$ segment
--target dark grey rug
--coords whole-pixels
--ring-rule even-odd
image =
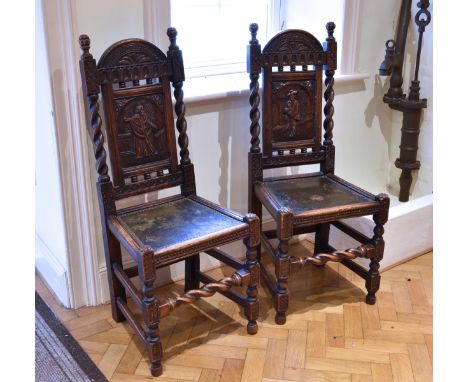
[[[78,343],[71,335],[37,293],[35,295],[36,310],[35,315],[35,382],[41,382],[108,382],[108,381]]]

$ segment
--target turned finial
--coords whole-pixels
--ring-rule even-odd
[[[328,33],[328,38],[334,38],[333,36],[334,30],[336,26],[334,22],[329,22],[326,24],[326,28]]]
[[[178,47],[176,42],[176,38],[178,33],[175,27],[169,27],[167,30],[167,34],[170,40],[170,49],[177,49]]]
[[[84,34],[79,36],[79,43],[84,55],[89,55],[90,43],[90,39],[88,35],[87,35]]]
[[[251,39],[249,43],[252,45],[253,44],[258,44],[258,41],[256,37],[258,29],[258,24],[256,23],[251,23],[249,27],[249,28],[251,35]]]

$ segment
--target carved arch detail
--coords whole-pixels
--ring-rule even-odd
[[[295,53],[317,51],[323,52],[322,44],[320,43],[318,39],[308,32],[301,30],[291,29],[279,33],[268,42],[261,53],[267,54],[272,53]]]
[[[167,59],[166,55],[157,47],[151,43],[145,40],[132,38],[119,41],[111,45],[102,55],[98,63],[98,69],[126,66],[131,66],[168,60]]]

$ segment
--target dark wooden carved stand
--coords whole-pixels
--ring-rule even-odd
[[[411,84],[408,98],[403,92],[402,88],[403,78],[402,73],[407,32],[411,15],[411,0],[402,0],[399,17],[396,39],[386,41],[386,56],[379,69],[380,75],[391,75],[389,91],[384,96],[383,101],[388,104],[390,108],[403,112],[402,134],[400,148],[400,157],[395,160],[396,167],[402,170],[399,180],[400,185],[399,200],[406,203],[409,199],[410,188],[412,183],[412,171],[420,169],[420,163],[417,159],[418,142],[422,109],[427,107],[427,99],[420,99],[420,89],[418,77],[423,34],[431,19],[431,15],[428,10],[429,4],[428,0],[419,1],[417,5],[420,8],[415,17],[415,21],[418,26],[419,37],[414,78]]]

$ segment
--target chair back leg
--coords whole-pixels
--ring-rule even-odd
[[[315,243],[314,252],[315,254],[326,251],[328,247],[329,242],[330,224],[328,223],[322,223],[317,226],[317,229],[315,235]]]
[[[186,292],[193,289],[198,289],[200,286],[198,275],[200,271],[200,256],[201,255],[197,254],[190,257],[185,260],[185,290]]]

